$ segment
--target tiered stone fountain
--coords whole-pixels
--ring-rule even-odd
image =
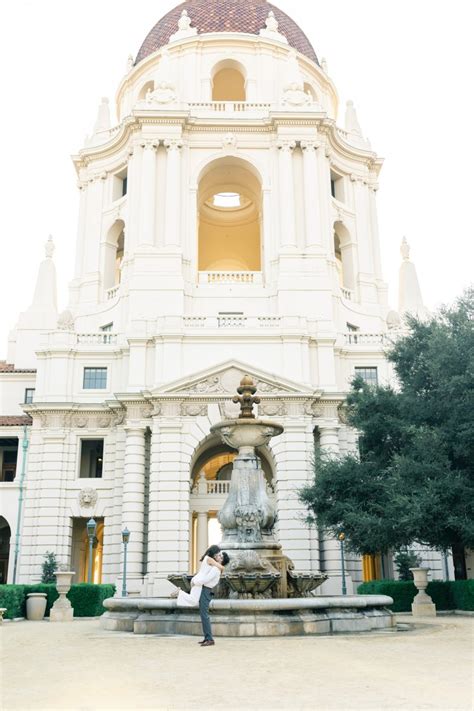
[[[240,403],[241,411],[238,419],[223,421],[211,428],[227,444],[238,451],[233,466],[229,495],[218,516],[223,532],[221,548],[229,553],[230,561],[221,579],[216,598],[211,604],[213,631],[216,636],[257,636],[296,635],[391,628],[395,625],[393,615],[386,607],[394,602],[388,596],[320,596],[313,593],[328,577],[320,572],[295,572],[292,561],[283,553],[274,533],[276,512],[267,494],[263,470],[255,450],[283,432],[283,427],[274,421],[255,419],[252,407],[259,402],[253,382],[247,374],[242,380],[233,401]],[[198,609],[178,608],[174,599],[162,598],[112,598],[103,602],[108,611],[102,618],[102,626],[107,629],[132,631],[140,633],[202,634]],[[188,592],[192,576],[186,574],[169,575],[169,581]]]

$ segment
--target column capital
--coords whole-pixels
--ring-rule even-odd
[[[180,139],[165,139],[164,141],[164,145],[167,149],[168,152],[179,151],[179,150],[183,145],[183,141]]]
[[[145,151],[154,151],[158,148],[159,144],[159,140],[157,139],[141,139],[140,144],[141,148]]]
[[[312,140],[302,140],[301,142],[300,140],[300,145],[305,155],[306,154],[312,153],[318,150],[321,146],[321,142],[316,141]]]
[[[280,139],[277,143],[277,148],[280,150],[285,153],[291,153],[296,146],[296,141],[291,139]]]
[[[139,420],[127,420],[123,428],[127,434],[132,433],[143,434],[147,426],[146,424]]]

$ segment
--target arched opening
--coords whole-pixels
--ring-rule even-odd
[[[355,286],[354,257],[354,247],[349,232],[342,222],[338,221],[334,223],[334,253],[336,261],[336,266],[338,274],[339,286],[345,289],[354,290]]]
[[[304,86],[304,92],[311,97],[311,101],[313,102],[317,102],[317,95],[312,85],[305,81]]]
[[[209,545],[220,542],[222,535],[221,527],[217,519],[218,511],[222,508],[229,492],[233,461],[238,453],[234,450],[219,441],[213,436],[203,442],[192,463],[191,468],[191,544],[190,554],[191,566],[193,571],[197,569],[199,558]],[[268,451],[261,447],[258,454],[267,484],[269,495],[273,497],[273,468]]]
[[[245,75],[245,71],[239,63],[233,60],[226,60],[217,64],[214,68],[212,74],[212,101],[246,101]]]
[[[261,271],[261,184],[252,166],[243,160],[229,156],[211,163],[203,172],[199,183],[198,200],[199,219],[198,238],[198,271]]]
[[[117,220],[108,231],[105,244],[104,282],[105,289],[109,289],[120,284],[121,278],[121,270],[124,253],[124,224],[123,220]]]
[[[138,96],[138,101],[145,100],[148,92],[150,91],[150,92],[154,91],[154,82],[155,81],[151,80],[145,83],[140,90]]]
[[[11,529],[6,519],[2,516],[0,516],[0,584],[7,584],[10,549]]]
[[[87,530],[87,518],[73,518],[72,549],[71,559],[75,573],[73,580],[76,583],[88,582],[89,560],[89,554],[90,548]],[[97,525],[95,538],[93,542],[92,551],[92,583],[97,584],[101,583],[102,579],[102,569],[104,526],[104,518],[97,517],[95,520]]]

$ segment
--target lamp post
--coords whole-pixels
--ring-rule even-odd
[[[341,565],[342,581],[342,596],[347,594],[346,582],[345,571],[344,548],[345,533],[341,532],[338,537],[340,544]]]
[[[88,577],[88,583],[92,583],[92,568],[93,546],[96,533],[97,524],[92,516],[87,523],[87,532],[89,543],[89,554]]]
[[[123,569],[122,592],[122,597],[126,597],[127,595],[126,579],[127,569],[127,548],[130,536],[130,532],[126,526],[122,531],[123,553]]]

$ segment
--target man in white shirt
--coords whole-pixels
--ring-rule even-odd
[[[214,595],[213,590],[218,584],[224,567],[229,561],[229,556],[224,552],[219,551],[212,557],[218,565],[207,566],[198,573],[193,579],[193,584],[202,585],[202,589],[199,601],[199,608],[203,631],[204,638],[200,643],[201,647],[208,646],[213,646],[215,643],[212,634],[209,612],[209,607],[212,596]]]

